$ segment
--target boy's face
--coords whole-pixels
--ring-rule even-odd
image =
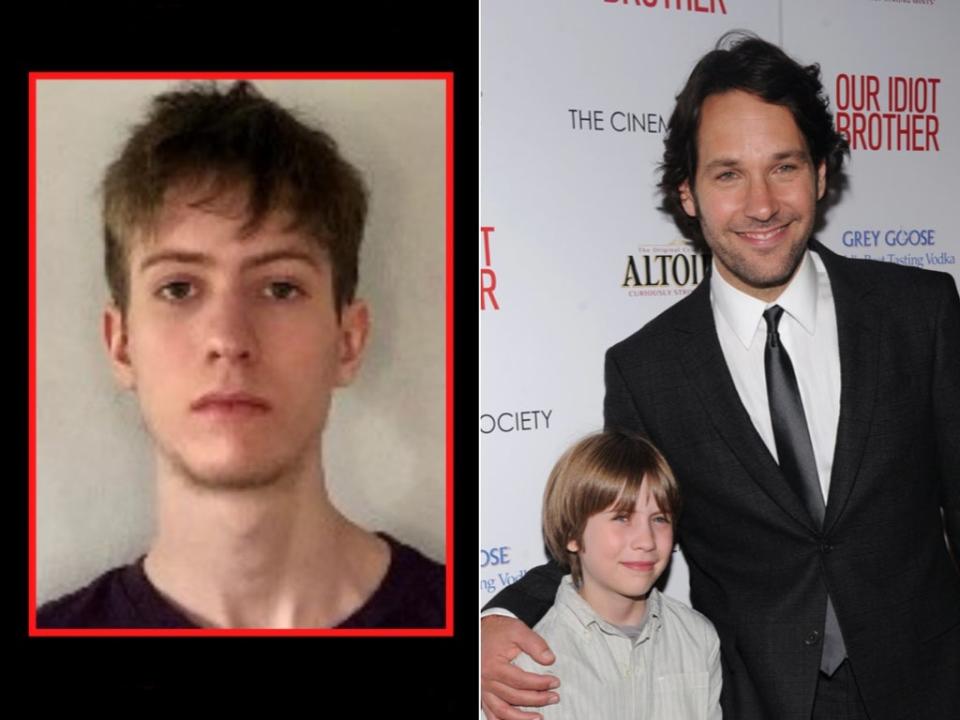
[[[627,604],[644,598],[667,566],[673,548],[673,528],[670,518],[660,510],[644,482],[632,513],[619,512],[609,508],[590,517],[585,525],[582,546],[571,540],[567,550],[578,553],[582,575],[581,594],[602,617],[608,619],[622,615],[622,610]]]
[[[331,268],[322,249],[298,232],[284,232],[284,217],[273,213],[254,234],[242,235],[246,196],[237,192],[218,198],[212,207],[190,208],[188,191],[170,192],[153,240],[135,244],[129,258],[129,301],[126,318],[112,306],[104,314],[104,333],[116,377],[123,386],[136,391],[141,410],[162,461],[196,485],[212,488],[235,489],[265,486],[319,458],[320,434],[326,422],[333,389],[350,383],[358,370],[368,330],[367,307],[359,301],[343,306],[339,319],[334,307]]]

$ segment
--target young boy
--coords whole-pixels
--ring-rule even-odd
[[[350,383],[358,372],[368,337],[368,307],[355,296],[359,250],[368,200],[362,179],[324,132],[308,127],[243,81],[224,91],[213,85],[190,86],[160,95],[107,172],[103,187],[107,277],[112,299],[103,316],[103,335],[118,384],[135,393],[155,448],[157,496],[156,533],[148,553],[136,563],[109,571],[86,587],[38,610],[39,627],[435,627],[444,625],[444,568],[386,534],[368,532],[348,520],[331,504],[325,485],[321,440],[334,390]]]
[[[556,560],[571,570],[563,579],[554,605],[534,628],[557,654],[554,666],[541,666],[522,653],[514,662],[524,670],[554,674],[561,680],[562,696],[558,705],[535,708],[547,720],[571,720],[584,718],[682,720],[720,719],[721,670],[718,637],[711,623],[698,612],[660,593],[653,585],[666,568],[673,550],[673,527],[681,507],[678,487],[665,459],[646,439],[610,431],[587,436],[564,454],[552,470],[543,500],[543,533],[548,550]]]

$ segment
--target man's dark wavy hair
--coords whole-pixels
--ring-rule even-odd
[[[698,62],[676,100],[676,106],[669,120],[662,163],[658,166],[661,176],[658,186],[664,198],[659,209],[671,215],[681,232],[699,249],[707,249],[698,218],[688,216],[682,207],[678,187],[686,179],[693,190],[697,166],[697,135],[702,105],[708,96],[733,90],[741,90],[789,110],[805,138],[815,167],[825,160],[829,193],[839,187],[844,156],[850,153],[847,140],[835,130],[828,99],[823,92],[819,64],[803,66],[784,53],[779,47],[743,31],[732,31],[722,36],[714,49]]]

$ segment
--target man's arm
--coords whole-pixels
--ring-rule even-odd
[[[937,341],[933,395],[938,447],[940,457],[941,499],[946,534],[955,562],[960,568],[960,297],[955,283],[950,276],[945,276],[943,280],[949,284],[942,303],[937,323]]]
[[[555,658],[542,638],[517,619],[496,615],[483,618],[481,622],[481,698],[482,708],[488,720],[543,720],[541,715],[520,710],[512,706],[539,707],[556,703],[559,699],[557,694],[547,691],[559,687],[559,681],[555,676],[527,672],[511,663],[522,651],[542,665],[552,664]]]
[[[552,559],[549,563],[531,569],[522,577],[502,590],[483,607],[484,611],[494,608],[503,608],[521,620],[529,627],[533,627],[546,613],[553,604],[564,570]]]
[[[503,608],[513,614],[514,618],[496,615],[483,618],[481,622],[481,702],[488,720],[532,720],[540,715],[518,710],[510,706],[540,707],[557,702],[557,694],[546,692],[560,685],[555,677],[526,672],[510,663],[522,651],[543,665],[551,665],[555,659],[544,641],[530,629],[542,618],[553,604],[564,571],[554,560],[547,564],[532,569],[517,581],[503,589],[483,609]]]
[[[609,348],[605,357],[605,393],[603,410],[604,418],[604,428],[610,430],[623,430],[646,436],[647,434],[633,397],[629,390],[621,369],[613,354],[613,348]]]

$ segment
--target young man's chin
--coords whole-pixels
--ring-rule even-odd
[[[187,481],[193,486],[203,490],[231,492],[238,491],[253,491],[265,489],[275,486],[281,482],[281,475],[263,475],[241,474],[204,475],[199,474],[186,476]]]
[[[291,475],[284,463],[248,457],[234,457],[217,461],[191,462],[181,458],[174,462],[177,473],[188,485],[198,489],[217,491],[250,491],[278,487]]]

